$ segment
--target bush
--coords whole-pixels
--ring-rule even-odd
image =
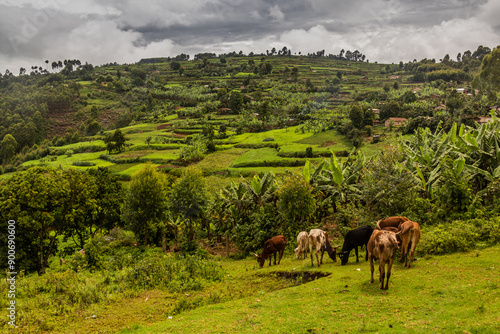
[[[149,288],[154,289],[166,289],[171,292],[180,292],[192,290],[202,290],[205,281],[222,281],[224,274],[222,267],[217,263],[211,260],[207,260],[195,255],[182,255],[174,256],[162,254],[151,254],[140,261],[131,269],[127,273],[125,277],[127,284],[133,287]]]
[[[71,164],[74,166],[89,167],[97,165],[95,163],[86,161],[76,161]]]
[[[446,225],[440,224],[428,230],[424,230],[421,241],[417,249],[424,254],[444,254],[456,252],[467,251],[475,247],[480,238],[477,228],[473,224],[469,224],[462,221],[455,221]]]

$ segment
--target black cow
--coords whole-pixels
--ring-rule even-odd
[[[373,232],[372,226],[364,225],[357,228],[346,233],[344,240],[344,243],[342,247],[342,251],[338,253],[342,265],[346,265],[348,261],[349,255],[351,250],[354,249],[356,254],[356,262],[359,262],[358,251],[358,246],[361,247],[364,245],[367,245]],[[367,252],[365,260],[368,260],[368,252]]]

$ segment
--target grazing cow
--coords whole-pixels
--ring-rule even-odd
[[[377,259],[379,260],[379,271],[380,275],[379,279],[380,283],[380,290],[388,290],[389,279],[391,275],[391,270],[398,246],[398,241],[394,232],[383,230],[374,230],[371,236],[367,246],[368,255],[370,260],[371,276],[370,284],[374,282],[374,266],[373,261]],[[387,272],[387,280],[384,288],[385,272],[385,266],[386,262],[388,263]]]
[[[303,231],[299,233],[297,237],[298,247],[294,250],[296,255],[296,259],[300,259],[303,254],[304,260],[307,256],[307,250],[309,241],[308,240],[308,233],[305,231]]]
[[[410,221],[408,221],[401,224],[400,230],[396,235],[401,238],[401,256],[400,263],[405,259],[405,264],[409,269],[411,266],[412,261],[413,263],[415,249],[420,239],[421,233],[420,228],[418,223]]]
[[[376,225],[379,230],[381,230],[385,228],[386,227],[394,227],[399,229],[400,224],[401,224],[406,221],[409,221],[409,219],[405,217],[397,216],[393,216],[395,217],[389,217],[378,221]]]
[[[274,253],[274,265],[276,265],[276,253],[280,253],[279,254],[278,266],[280,262],[286,245],[287,240],[283,235],[279,235],[272,238],[266,241],[264,245],[263,249],[260,255],[254,254],[257,258],[257,260],[261,269],[264,265],[265,261],[269,258],[269,267],[271,264],[271,257]]]
[[[315,253],[317,261],[318,267],[322,264],[323,255],[326,248],[326,239],[325,232],[319,229],[311,229],[308,236],[309,240],[309,247],[311,255],[311,265],[314,266],[313,261],[313,247],[317,248],[316,249],[316,253]],[[318,257],[318,252],[320,252],[321,250],[321,261]]]
[[[347,264],[350,252],[353,248],[355,250],[356,258],[356,262],[359,262],[358,250],[358,246],[361,247],[364,245],[366,246],[371,236],[373,231],[372,227],[367,225],[363,225],[346,233],[343,245],[342,250],[338,255],[341,260],[342,266]],[[368,251],[366,254],[365,260],[368,260]]]
[[[334,247],[332,247],[329,241],[328,235],[325,231],[325,236],[326,240],[325,247],[328,254],[331,259],[335,262],[336,262],[336,250],[338,246]]]

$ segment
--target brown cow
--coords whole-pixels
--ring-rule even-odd
[[[378,221],[376,225],[379,230],[383,230],[386,227],[394,227],[399,229],[400,224],[409,220],[408,218],[399,216],[395,216],[393,217],[389,217]]]
[[[370,261],[371,273],[371,278],[370,283],[374,283],[374,265],[373,261],[377,259],[379,260],[379,270],[380,276],[379,278],[381,290],[388,290],[389,279],[391,275],[391,269],[398,247],[398,243],[394,232],[383,230],[374,230],[367,245],[368,256]],[[385,270],[386,261],[388,263],[387,272],[387,280],[384,288]]]
[[[271,264],[271,257],[274,253],[274,265],[276,265],[276,253],[280,253],[279,254],[278,266],[280,262],[286,245],[287,240],[283,235],[279,235],[272,238],[266,241],[264,245],[263,249],[260,255],[254,254],[257,258],[257,260],[261,269],[268,257],[269,259],[269,267]]]
[[[400,237],[402,241],[401,253],[401,257],[400,262],[402,262],[404,257],[406,267],[411,268],[411,263],[413,262],[415,249],[420,239],[421,233],[420,228],[418,223],[409,221],[403,223],[400,227],[400,232],[396,233],[398,237]]]

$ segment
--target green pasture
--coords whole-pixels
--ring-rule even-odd
[[[42,165],[47,167],[51,167],[55,168],[59,167],[66,168],[72,167],[73,168],[84,169],[92,167],[107,167],[113,164],[112,163],[98,158],[105,152],[93,152],[91,153],[86,153],[74,154],[70,156],[65,155],[53,156],[49,156],[41,159],[28,161],[22,164],[23,167],[30,167]],[[84,167],[74,166],[73,163],[76,162],[91,162],[95,164],[94,166]],[[51,162],[51,158],[55,158],[55,160]]]
[[[57,150],[61,150],[63,151],[79,149],[91,146],[100,146],[104,148],[106,147],[106,146],[103,140],[96,139],[94,140],[81,142],[64,145],[65,146],[53,147]]]
[[[160,322],[148,321],[146,313],[135,324],[123,319],[121,333],[338,333],[486,333],[498,333],[500,329],[500,276],[498,272],[500,267],[499,246],[464,253],[418,258],[411,270],[396,261],[393,266],[388,291],[379,290],[378,279],[378,263],[375,264],[375,284],[370,284],[370,265],[362,259],[356,264],[354,256],[346,266],[334,263],[327,256],[322,267],[311,267],[310,259],[296,260],[291,254],[285,255],[280,265],[259,269],[254,258],[241,261],[221,261],[222,265],[227,269],[227,279],[217,287],[210,288],[208,293],[212,298],[223,291],[231,289],[237,290],[236,286],[247,284],[249,290],[254,289],[251,296],[200,307],[177,314],[167,312],[159,317],[164,319]],[[279,273],[298,276],[298,280],[288,280],[293,286],[269,292],[264,286],[265,282],[275,280]],[[302,284],[300,272],[323,273],[324,277]],[[117,313],[117,309],[109,308],[101,311],[98,316],[102,324],[111,321],[110,316]],[[262,282],[262,289],[249,284],[257,278]],[[187,306],[195,300],[196,296],[186,296],[184,302]],[[150,304],[151,314],[156,305]]]
[[[232,140],[241,144],[249,144],[266,143],[284,145],[289,144],[304,138],[311,136],[311,133],[304,133],[304,134],[295,131],[295,127],[290,127],[288,128],[272,130],[264,132],[252,133],[246,133],[239,135],[234,136]],[[275,141],[262,142],[266,138],[273,138]]]

